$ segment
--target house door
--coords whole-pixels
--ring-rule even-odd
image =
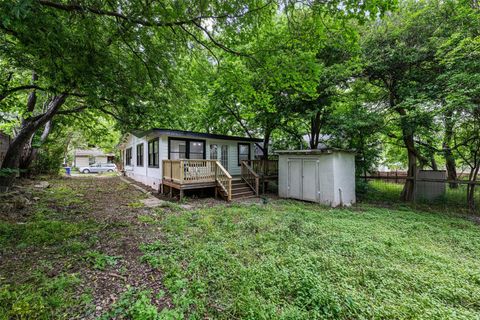
[[[218,160],[224,168],[228,171],[228,145],[220,144],[210,144],[210,159],[213,160]]]

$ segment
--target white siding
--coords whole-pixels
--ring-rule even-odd
[[[84,167],[88,167],[89,165],[89,157],[87,156],[76,156],[75,161],[75,165],[77,168]]]
[[[159,168],[154,168],[148,167],[148,143],[146,137],[138,138],[130,134],[125,145],[125,149],[132,148],[132,157],[131,166],[125,166],[125,172],[127,176],[133,179],[151,187],[158,190],[161,183],[161,172]],[[145,144],[144,145],[144,153],[143,166],[137,166],[137,153],[136,146],[141,143]],[[161,157],[161,150],[160,152],[160,159]],[[160,145],[159,148],[160,151]]]
[[[313,201],[329,205],[335,207],[339,205],[350,205],[355,203],[355,173],[354,154],[340,151],[329,153],[312,155],[294,154],[280,154],[279,159],[279,196],[286,198],[294,198],[304,200]],[[300,165],[300,169],[292,170],[292,164]],[[312,192],[312,188],[316,191],[316,195]],[[290,190],[297,188],[300,190]]]
[[[94,163],[107,163],[107,157],[105,156],[99,156],[95,157],[94,161],[96,162]]]
[[[169,156],[168,153],[168,140],[169,136],[165,135],[159,135],[159,168],[152,168],[148,167],[148,141],[156,137],[157,136],[144,137],[138,138],[130,134],[127,138],[124,149],[132,148],[132,159],[131,166],[125,166],[126,175],[133,179],[158,190],[161,183],[162,175],[162,160],[167,160]],[[227,171],[233,176],[240,175],[240,166],[238,166],[238,160],[237,147],[238,143],[249,143],[250,145],[251,157],[254,158],[254,143],[241,141],[211,139],[193,138],[189,136],[174,136],[174,138],[204,140],[205,142],[205,147],[206,159],[210,159],[210,144],[224,145],[228,145],[228,166]],[[142,167],[136,165],[136,146],[140,143],[144,143],[144,166]]]

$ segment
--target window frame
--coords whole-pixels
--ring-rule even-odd
[[[203,151],[202,160],[206,160],[206,140],[197,139],[181,138],[173,137],[169,137],[168,140],[168,159],[171,159],[170,155],[171,153],[171,141],[183,141],[186,143],[185,154],[185,159],[190,159],[190,142],[199,142],[203,143]],[[195,160],[201,160],[199,159],[192,159]]]
[[[159,168],[159,138],[157,138],[159,137],[148,140],[148,147],[147,145],[148,153],[148,167],[151,168]],[[157,143],[157,153],[153,152],[149,152],[152,148],[154,152],[155,142]],[[151,159],[150,155],[152,154],[152,162],[150,161]],[[155,160],[155,156],[156,154],[156,158]]]
[[[247,146],[248,148],[248,160],[251,160],[251,145],[250,143],[240,142],[237,145],[237,154],[238,166],[241,166],[240,153],[241,146]],[[244,159],[243,161],[245,161]]]
[[[144,144],[143,142],[136,145],[136,165],[139,167],[143,167],[144,165]],[[141,147],[141,152],[139,152],[139,147]]]
[[[125,166],[132,166],[132,147],[130,147],[125,149]]]

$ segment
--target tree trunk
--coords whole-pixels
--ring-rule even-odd
[[[37,154],[38,154],[39,146],[32,146],[32,143],[34,136],[33,134],[32,138],[25,148],[25,153],[21,158],[19,167],[21,171],[20,172],[21,176],[26,176],[29,174],[28,170],[36,158]],[[52,122],[50,119],[45,125],[44,129],[40,138],[39,145],[41,146],[45,142],[49,135],[51,131],[52,126]]]
[[[405,109],[396,107],[396,111],[400,114],[401,118],[402,137],[403,137],[404,144],[407,150],[408,164],[407,177],[411,178],[405,180],[405,184],[401,194],[401,199],[404,201],[414,201],[415,185],[415,178],[417,170],[417,151],[415,147],[414,135],[414,131],[408,122],[407,116],[407,112]],[[393,102],[393,98],[391,98],[391,105]]]
[[[447,173],[448,180],[455,181],[457,180],[456,162],[453,153],[451,149],[451,145],[453,136],[453,112],[450,110],[446,112],[444,120],[445,125],[445,129],[444,140],[442,145]],[[458,188],[458,183],[450,183],[449,186],[451,188]]]
[[[414,145],[414,139],[413,134],[409,134],[404,137],[404,142],[407,149],[408,159],[408,164],[407,177],[411,177],[411,179],[407,179],[401,194],[401,199],[404,201],[414,201],[415,184],[414,177],[416,176],[417,166],[417,159],[415,150]]]
[[[319,144],[319,140],[321,125],[321,112],[317,111],[315,115],[311,117],[310,128],[310,149],[317,149]]]
[[[31,140],[36,131],[52,119],[59,109],[64,103],[67,97],[67,94],[60,94],[52,99],[47,108],[47,111],[40,115],[27,118],[22,121],[22,125],[18,133],[12,140],[7,150],[1,169],[14,171],[14,173],[0,176],[0,191],[5,191],[10,187],[14,180],[20,166],[21,157],[25,148]]]
[[[435,159],[434,155],[432,155],[431,158],[431,164],[432,170],[437,171],[438,171],[438,166]]]
[[[262,159],[264,160],[268,160],[269,156],[269,145],[271,133],[272,130],[269,128],[267,128],[264,135],[263,142],[262,150],[263,154]]]
[[[469,209],[472,213],[475,213],[476,209],[475,200],[475,189],[476,185],[472,183],[469,183],[467,187],[467,202]],[[476,167],[472,168],[471,168],[469,176],[469,182],[475,182],[480,168],[480,163],[476,163]]]

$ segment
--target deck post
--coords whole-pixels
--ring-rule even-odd
[[[179,192],[179,201],[181,202],[183,198],[184,194],[184,190],[182,189],[180,189]]]
[[[169,190],[169,197],[172,198],[173,198],[173,189],[170,185]]]
[[[184,161],[182,159],[180,162],[180,182],[182,183],[184,179],[184,175],[185,171]]]

